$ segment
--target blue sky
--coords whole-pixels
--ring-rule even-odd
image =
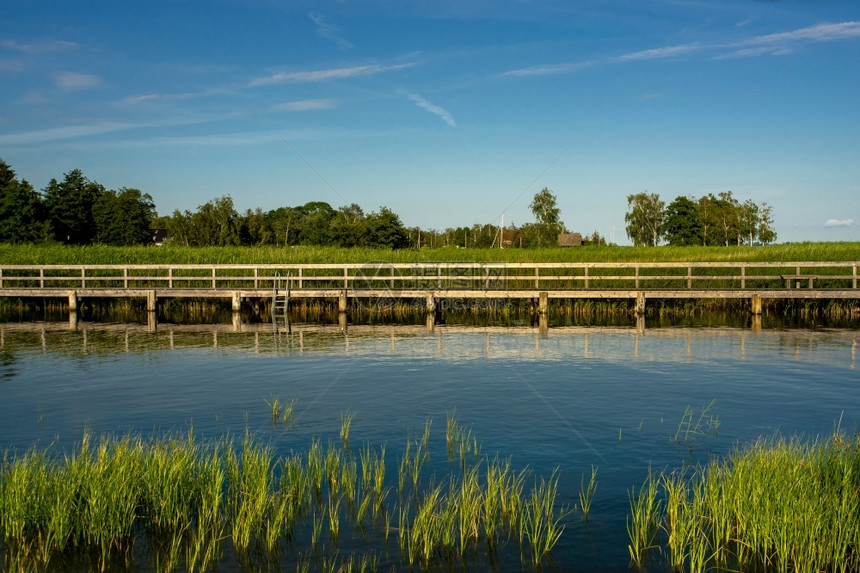
[[[736,197],[772,204],[780,241],[860,240],[860,3],[852,1],[629,0],[528,2],[524,0],[350,1],[205,0],[91,1],[4,0],[0,33],[0,157],[38,188],[74,167],[109,188],[134,187],[153,195],[160,213],[189,209],[228,193],[240,211],[326,201],[335,206],[358,202],[367,212],[388,205],[411,227],[440,228],[485,222],[530,223],[529,201],[544,186],[556,193],[564,222],[574,231],[601,233],[623,245],[626,196],[643,191],[658,193],[667,203],[677,196],[733,191]]]

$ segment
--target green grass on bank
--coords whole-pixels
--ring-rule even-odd
[[[196,247],[162,246],[131,247],[40,245],[0,245],[0,265],[25,264],[287,264],[387,262],[394,263],[437,262],[674,262],[791,262],[816,261],[860,261],[860,242],[817,242],[755,247],[600,247],[525,249],[461,249],[448,247],[431,249],[408,249],[400,250],[301,246],[295,247]]]

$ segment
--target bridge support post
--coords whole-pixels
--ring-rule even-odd
[[[157,306],[157,295],[155,290],[147,291],[147,311],[152,313],[156,312]]]
[[[68,296],[68,303],[69,313],[73,313],[77,312],[78,308],[78,299],[76,291],[71,291]]]
[[[548,319],[548,314],[544,313],[539,315],[538,321],[539,333],[542,337],[548,336],[548,330],[549,326]]]
[[[433,293],[429,293],[426,297],[426,325],[429,330],[433,330],[438,318],[441,318],[441,309],[437,304],[437,302]]]
[[[239,313],[241,310],[241,293],[237,291],[232,293],[232,313]]]
[[[348,298],[346,288],[341,293],[339,297],[338,306],[338,313],[346,313],[348,306]]]
[[[638,292],[636,297],[635,308],[635,314],[639,316],[644,316],[645,312],[646,298],[644,292]]]
[[[548,294],[545,290],[539,293],[539,298],[538,313],[543,316],[547,316],[549,311],[548,302]]]
[[[751,330],[754,332],[760,332],[762,328],[762,318],[761,314],[756,314],[751,317]]]
[[[752,296],[751,301],[751,314],[754,316],[760,316],[762,313],[762,301],[760,295],[757,294]]]

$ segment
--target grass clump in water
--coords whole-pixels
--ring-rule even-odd
[[[699,442],[708,436],[717,436],[720,424],[719,417],[712,411],[716,400],[711,400],[701,411],[698,416],[695,416],[692,407],[688,405],[677,428],[674,436],[672,440],[677,445],[685,445],[692,451]]]
[[[665,541],[671,566],[678,570],[701,572],[712,569],[754,571],[857,571],[860,564],[860,440],[837,432],[828,438],[805,440],[798,437],[761,439],[723,458],[683,472],[665,473],[658,477],[651,473],[631,505],[632,518],[628,522],[632,558],[637,566],[645,562],[643,551],[655,546],[655,523],[660,523],[667,536]]]
[[[597,487],[597,467],[592,466],[590,477],[588,483],[586,484],[584,474],[581,478],[579,497],[580,505],[583,515],[587,518],[590,512],[594,494]]]
[[[478,460],[473,464],[449,463],[450,474],[426,476],[432,422],[428,419],[419,438],[408,440],[398,476],[386,476],[386,448],[366,445],[356,454],[350,449],[313,439],[306,452],[278,456],[273,448],[247,433],[238,441],[229,436],[200,444],[193,432],[145,439],[138,435],[101,438],[97,445],[88,432],[73,452],[59,454],[37,448],[18,456],[5,451],[0,468],[0,552],[5,570],[81,569],[209,570],[226,564],[225,558],[248,570],[280,568],[295,543],[305,543],[313,552],[293,555],[300,567],[344,563],[337,553],[339,539],[375,539],[387,556],[393,515],[401,554],[393,553],[394,562],[425,567],[440,560],[458,569],[495,556],[497,546],[519,539],[522,563],[536,568],[548,560],[562,533],[565,510],[557,507],[558,473],[539,481],[530,492],[523,491],[528,470],[513,471],[510,461]],[[349,560],[356,566],[375,566],[376,559]],[[391,499],[392,481],[401,483],[401,495]]]

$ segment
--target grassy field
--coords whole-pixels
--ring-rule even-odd
[[[0,245],[0,264],[281,264],[385,262],[394,263],[437,262],[667,262],[757,262],[860,261],[860,242],[821,242],[757,247],[598,247],[530,249],[467,249],[449,248],[392,250],[359,248],[313,247],[216,247],[208,248],[165,246],[131,247],[40,245]]]

